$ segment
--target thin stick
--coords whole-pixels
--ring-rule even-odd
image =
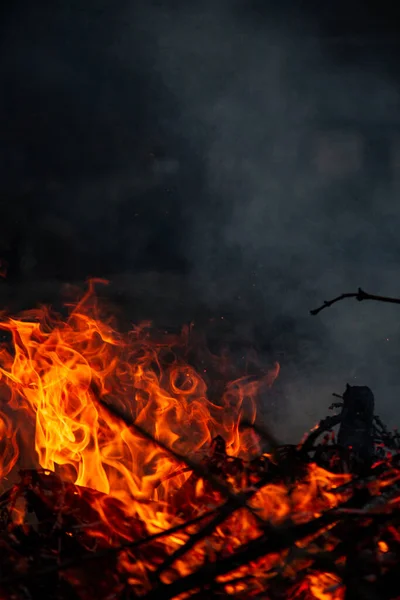
[[[205,526],[196,533],[190,537],[184,545],[179,547],[176,551],[169,555],[154,573],[155,577],[159,578],[162,573],[172,566],[172,564],[182,557],[188,552],[198,543],[203,540],[214,532],[216,528],[229,518],[238,508],[229,500],[227,500],[224,505],[220,507],[214,518],[208,522]],[[246,496],[248,501],[256,495],[264,486],[268,484],[268,481],[264,480],[255,485],[251,491],[246,493]]]
[[[111,414],[122,420],[127,426],[133,428],[140,435],[172,456],[177,461],[185,464],[195,473],[200,477],[205,479],[212,484],[214,488],[227,498],[238,508],[244,508],[250,511],[260,525],[264,527],[265,521],[246,503],[246,496],[242,493],[235,494],[219,479],[214,476],[202,465],[193,461],[189,458],[182,455],[170,448],[160,440],[154,438],[151,434],[135,423],[133,419],[124,413],[118,408],[108,403],[101,399],[97,401]]]
[[[382,296],[378,295],[370,294],[366,292],[359,287],[357,293],[345,293],[333,299],[328,301],[324,301],[323,305],[315,309],[310,311],[310,314],[314,316],[326,308],[330,307],[334,304],[347,298],[353,298],[358,301],[371,300],[388,303],[396,304],[400,304],[400,298],[395,298]]]
[[[83,563],[101,558],[111,557],[125,550],[136,550],[142,546],[177,533],[206,519],[216,514],[216,510],[212,509],[190,520],[167,529],[138,540],[126,542],[120,545],[102,549],[95,552],[89,552],[80,556],[73,557],[58,564],[40,570],[23,573],[0,579],[0,585],[4,585],[16,583],[27,580],[39,578],[58,572],[67,570],[76,566],[80,566]]]
[[[330,515],[326,514],[306,524],[289,527],[273,527],[268,530],[267,534],[263,534],[257,538],[242,546],[233,554],[222,558],[211,566],[207,565],[190,574],[183,577],[169,584],[163,584],[145,596],[146,600],[169,600],[183,593],[199,587],[205,582],[212,583],[216,577],[232,572],[245,565],[264,556],[281,551],[291,546],[297,541],[317,532],[333,521]],[[329,565],[332,569],[339,570],[330,556]],[[311,557],[316,565],[322,559],[316,555]]]
[[[264,427],[256,423],[252,423],[246,419],[245,419],[239,423],[240,430],[247,428],[252,429],[262,438],[269,444],[272,449],[277,449],[280,445],[276,438]]]

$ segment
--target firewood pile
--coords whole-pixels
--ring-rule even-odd
[[[91,298],[92,290],[71,311],[66,321],[44,309],[1,321],[1,327],[8,336],[0,352],[0,383],[2,388],[1,441],[2,494],[0,498],[0,595],[1,599],[144,599],[148,600],[230,598],[241,600],[256,598],[306,600],[399,599],[398,566],[400,562],[400,434],[388,430],[375,413],[374,395],[368,387],[348,387],[330,407],[330,414],[312,429],[298,445],[281,445],[257,419],[253,402],[259,389],[253,377],[245,377],[225,386],[218,404],[202,376],[177,358],[176,341],[153,341],[147,330],[136,329],[127,337],[117,333],[100,316]],[[38,462],[35,468],[18,468],[22,447],[31,445]],[[270,386],[278,371],[267,371],[263,382]],[[18,471],[14,485],[8,484]]]

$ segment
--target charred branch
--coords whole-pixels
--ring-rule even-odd
[[[378,295],[370,294],[366,292],[359,287],[357,293],[345,293],[333,299],[328,301],[324,301],[323,305],[317,308],[310,311],[310,314],[314,316],[326,308],[327,308],[338,302],[348,298],[353,298],[358,301],[371,300],[388,303],[396,304],[400,304],[400,299],[398,298],[387,297]]]

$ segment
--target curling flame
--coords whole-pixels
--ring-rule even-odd
[[[210,491],[203,480],[198,479],[188,500],[184,487],[192,473],[164,448],[166,447],[199,463],[217,435],[223,436],[229,456],[250,459],[256,449],[253,432],[239,428],[242,417],[254,422],[256,414],[256,398],[261,384],[271,385],[279,372],[278,364],[260,383],[244,377],[226,386],[221,399],[211,400],[206,380],[182,359],[176,350],[183,341],[178,337],[164,341],[152,341],[145,326],[136,328],[127,335],[119,334],[110,321],[101,317],[95,302],[91,283],[88,293],[73,307],[65,321],[45,307],[2,322],[0,328],[11,336],[11,343],[4,343],[0,351],[0,383],[8,408],[18,412],[20,450],[30,444],[33,430],[38,466],[58,473],[62,479],[101,492],[93,501],[102,529],[92,525],[92,535],[102,537],[105,525],[109,536],[133,540],[131,519],[139,519],[150,535],[178,524],[183,512],[193,516],[222,502],[221,495]],[[299,523],[338,503],[338,497],[331,492],[332,486],[343,484],[344,476],[334,476],[311,464],[302,484],[289,493],[285,486],[277,483],[265,486],[254,494],[250,503],[261,519],[279,523],[293,514]],[[250,511],[239,510],[213,531],[211,546],[204,542],[176,562],[173,569],[164,574],[164,582],[189,573],[216,554],[233,552],[239,545],[260,535],[259,527]],[[4,410],[0,417],[1,438],[8,441],[1,454],[1,475],[7,475],[19,459],[14,426]],[[130,581],[139,594],[147,588],[150,574],[144,561],[132,561],[127,553],[121,553],[120,566],[129,572]],[[107,402],[129,417],[130,421],[148,432],[160,445],[147,440],[133,427],[129,426],[107,409]],[[335,593],[325,595],[326,581],[310,580],[310,597],[332,600],[341,597]],[[170,553],[182,545],[188,536],[182,532],[165,538],[163,543]],[[259,568],[272,570],[280,564],[283,556],[276,554],[267,565],[261,560]],[[231,583],[225,589],[235,589],[245,584]],[[237,481],[231,480],[232,489],[240,487]]]

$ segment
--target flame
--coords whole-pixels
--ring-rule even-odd
[[[344,590],[340,583],[340,581],[335,575],[328,573],[324,573],[316,575],[309,575],[309,585],[312,596],[318,600],[343,600],[344,596]]]
[[[253,431],[239,427],[242,420],[255,422],[257,396],[262,385],[272,385],[279,372],[278,364],[258,381],[245,376],[225,385],[221,397],[215,399],[207,379],[188,364],[182,351],[188,341],[188,332],[154,340],[147,325],[133,328],[128,334],[120,333],[111,319],[101,314],[94,296],[94,282],[90,282],[88,291],[80,301],[70,307],[66,319],[45,307],[0,322],[0,329],[11,338],[0,347],[0,384],[5,401],[0,418],[0,429],[5,446],[0,455],[2,480],[23,459],[24,447],[31,456],[33,438],[38,467],[58,474],[63,481],[99,492],[92,497],[92,506],[97,516],[90,527],[90,534],[98,539],[134,541],[137,531],[132,526],[133,521],[143,523],[148,536],[169,529],[186,518],[200,515],[224,500],[219,492],[211,490],[202,476],[197,478],[192,490],[187,485],[193,470],[179,461],[179,454],[198,464],[209,451],[212,442],[218,435],[225,439],[227,454],[250,461],[259,450]],[[302,481],[293,490],[280,483],[269,484],[254,493],[249,501],[253,514],[245,509],[238,510],[216,528],[207,540],[198,544],[163,573],[162,580],[167,583],[189,574],[205,561],[232,553],[244,543],[254,540],[261,534],[260,519],[277,525],[289,519],[302,523],[337,505],[341,497],[333,489],[348,481],[348,476],[331,474],[311,463]],[[133,560],[128,551],[120,554],[120,568],[126,570],[131,584],[139,594],[150,588],[151,572],[145,558]],[[333,584],[331,575],[310,575],[308,582],[310,598],[335,600],[342,597],[338,591],[326,592]],[[218,579],[228,593],[236,593],[249,585],[240,578],[248,576],[246,568]],[[254,576],[283,567],[284,553],[277,553],[253,563]],[[188,540],[188,531],[165,536],[160,543],[170,555]],[[241,491],[242,481],[233,474],[229,480],[232,491]],[[313,544],[310,538],[296,545],[299,550]],[[143,436],[141,430],[147,432],[156,442]],[[24,519],[19,509],[15,520]]]
[[[389,547],[387,543],[385,541],[381,540],[379,540],[378,543],[378,547],[381,553],[386,553],[389,551]]]
[[[129,515],[137,513],[151,526],[152,521],[159,529],[161,517],[144,503],[157,499],[160,513],[166,512],[161,503],[174,489],[179,489],[191,473],[182,473],[171,478],[177,466],[175,461],[159,447],[150,444],[108,411],[98,400],[106,400],[129,412],[133,420],[166,446],[191,456],[201,453],[218,434],[224,437],[229,453],[234,456],[246,455],[249,436],[238,429],[239,418],[247,402],[251,421],[255,418],[254,397],[260,384],[245,378],[231,383],[227,388],[222,403],[218,405],[207,398],[207,384],[194,369],[174,358],[166,368],[161,366],[162,354],[172,349],[168,344],[151,342],[146,328],[136,328],[126,336],[121,335],[108,323],[101,320],[93,303],[93,283],[88,292],[73,309],[65,322],[46,307],[24,314],[23,318],[2,321],[0,328],[12,335],[12,351],[5,343],[0,351],[0,374],[10,396],[9,405],[15,410],[25,412],[29,419],[34,419],[35,433],[35,448],[40,466],[51,471],[58,470],[62,477],[79,485],[95,489],[121,501]],[[10,427],[3,419],[0,427]],[[182,341],[175,338],[174,342],[177,346]],[[3,471],[10,468],[3,462]],[[271,379],[270,371],[265,377]]]

